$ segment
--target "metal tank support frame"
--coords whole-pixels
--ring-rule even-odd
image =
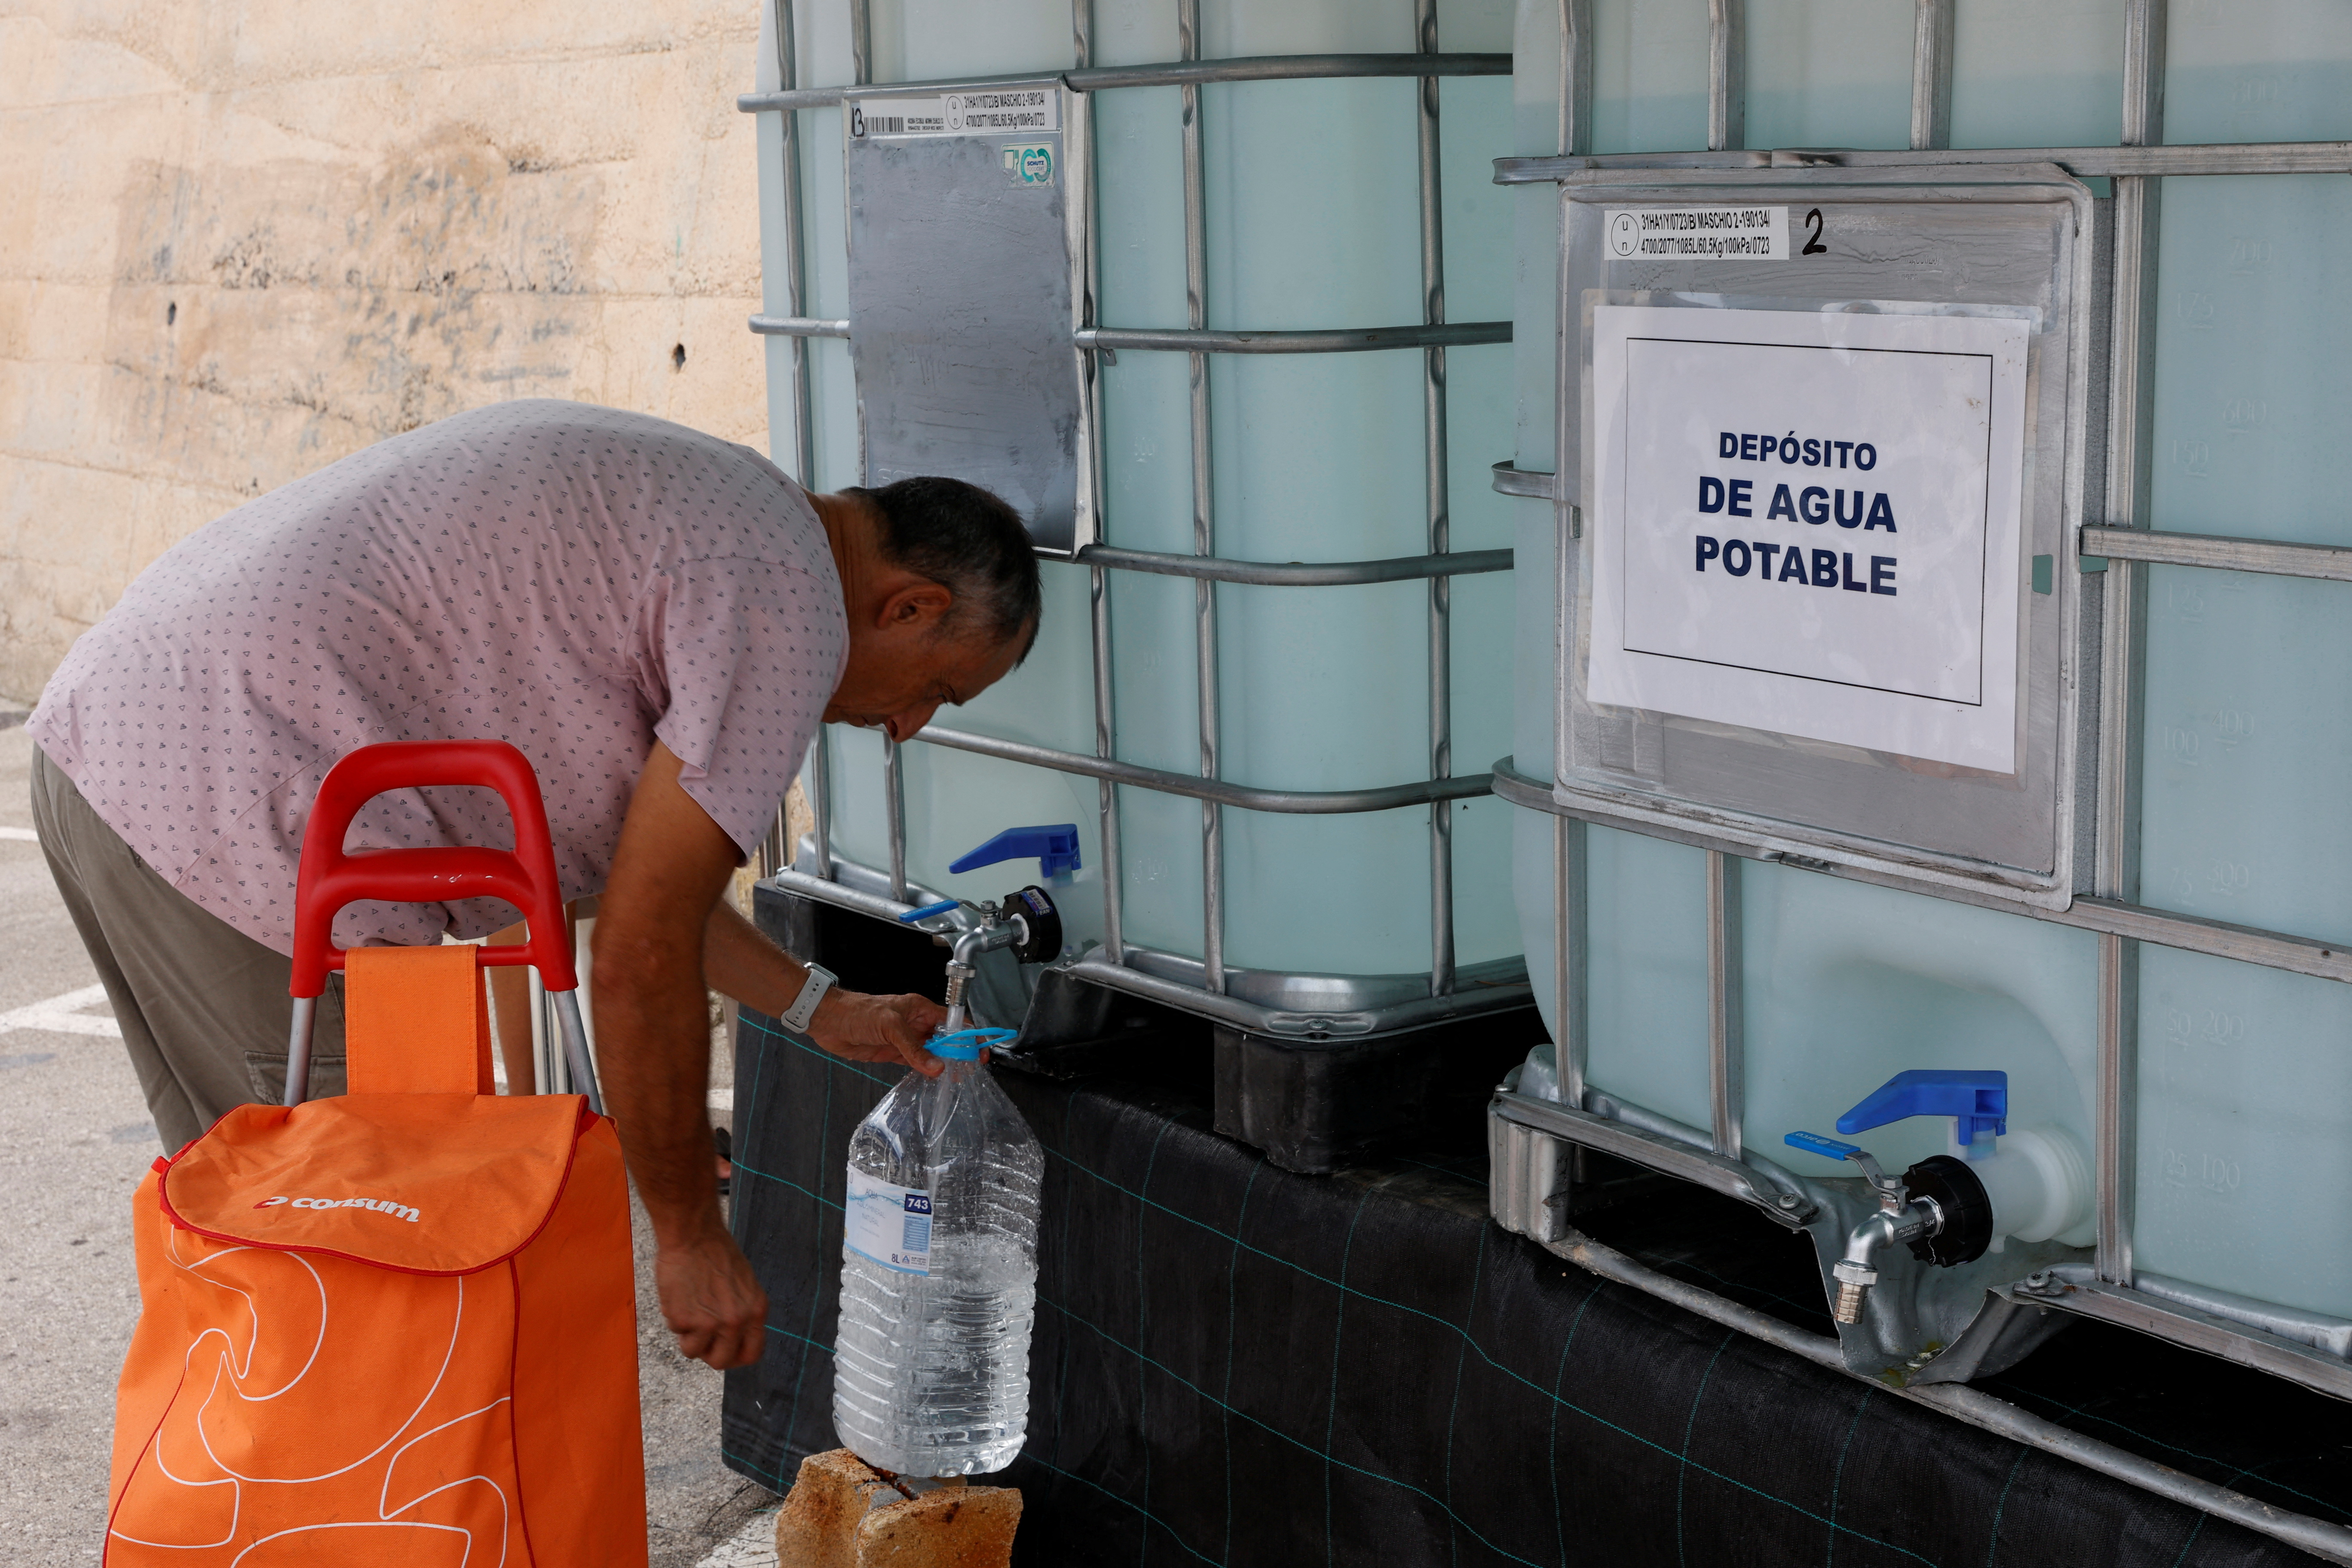
[[[1511,569],[1511,551],[1452,552],[1448,500],[1445,350],[1510,341],[1510,321],[1454,322],[1445,320],[1438,92],[1442,78],[1510,75],[1512,55],[1443,53],[1433,0],[1415,0],[1415,52],[1201,58],[1198,0],[1175,0],[1180,58],[1165,63],[1105,68],[1093,65],[1091,0],[1073,0],[1073,67],[1057,77],[1074,93],[1171,85],[1181,89],[1187,325],[1180,330],[1103,327],[1095,313],[1093,191],[1088,183],[1081,320],[1072,342],[1088,409],[1098,396],[1097,370],[1121,352],[1183,353],[1189,360],[1194,552],[1189,556],[1084,543],[1070,557],[1089,569],[1096,746],[1094,757],[931,726],[913,739],[1097,779],[1106,942],[1075,968],[1086,978],[1259,1033],[1314,1037],[1371,1034],[1527,1004],[1532,997],[1521,959],[1460,967],[1454,949],[1450,802],[1490,793],[1489,774],[1454,775],[1452,753],[1450,578]],[[1399,77],[1414,81],[1422,321],[1413,324],[1300,331],[1218,330],[1207,327],[1205,197],[1201,90],[1208,83]],[[1403,352],[1422,353],[1427,555],[1335,563],[1258,563],[1217,556],[1212,498],[1209,355],[1228,354]],[[1428,768],[1425,781],[1351,791],[1283,791],[1237,785],[1221,778],[1216,583],[1317,588],[1412,580],[1428,582]],[[1282,975],[1232,970],[1224,956],[1223,810],[1337,814],[1415,806],[1429,809],[1431,958],[1425,976]],[[1195,584],[1195,681],[1200,726],[1197,777],[1147,768],[1116,759],[1108,574],[1116,571],[1192,577]],[[798,112],[838,106],[872,80],[869,5],[851,0],[853,83],[802,88],[789,0],[778,0],[779,90],[739,95],[739,110],[781,113],[788,314],[752,316],[751,331],[790,340],[796,475],[809,479],[814,462],[806,339],[850,337],[852,321],[807,316]],[[1201,959],[1158,952],[1125,942],[1120,910],[1119,785],[1195,798],[1201,802],[1203,905]],[[829,761],[822,734],[802,775],[814,821],[813,858],[793,875],[793,892],[856,909],[865,900],[829,895],[845,866],[832,854]],[[902,772],[896,745],[885,745],[889,888],[902,902],[907,883]],[[791,842],[779,816],[761,868],[780,872]],[[1087,453],[1087,483],[1100,471]]]
[[[2139,756],[2147,567],[2151,563],[2352,582],[2352,550],[2262,539],[2151,532],[2148,521],[2158,181],[2165,176],[2352,173],[2352,142],[2162,145],[2165,8],[2156,0],[2126,0],[2122,146],[1949,150],[1952,0],[1917,0],[1911,151],[1742,150],[1742,0],[1711,0],[1710,152],[1591,156],[1585,147],[1592,37],[1586,0],[1560,0],[1560,134],[1556,155],[1497,160],[1498,183],[1564,182],[1608,169],[1842,169],[2056,164],[2076,177],[2114,180],[2104,495],[2076,540],[2081,570],[2098,577],[2100,655],[2090,891],[2059,910],[1777,849],[1759,857],[1785,866],[1999,909],[2099,934],[2095,1249],[2053,1248],[2071,1260],[2000,1271],[2017,1277],[1979,1284],[1987,1309],[1950,1348],[1885,1369],[1902,1396],[2247,1527],[2336,1563],[2352,1563],[2352,1530],[2294,1514],[2097,1442],[1963,1385],[1965,1378],[2008,1360],[2049,1309],[2116,1323],[2352,1400],[2352,1323],[2135,1269],[2131,1244],[2138,948],[2143,942],[2352,984],[2352,952],[2335,942],[2172,913],[2137,902]],[[1708,852],[1712,1130],[1682,1127],[1588,1084],[1586,822],[1506,757],[1493,767],[1497,796],[1551,816],[1558,1101],[1519,1094],[1516,1072],[1498,1089],[1490,1110],[1491,1205],[1497,1222],[1581,1266],[1825,1365],[1868,1376],[1871,1357],[1651,1269],[1578,1233],[1571,1225],[1576,1150],[1595,1149],[1744,1201],[1783,1226],[1811,1228],[1859,1202],[1858,1184],[1802,1179],[1738,1144],[1738,865],[1754,848],[1691,822],[1640,824],[1631,829]],[[1573,479],[1495,464],[1494,489],[1553,503],[1559,594],[1581,520]],[[1554,680],[1565,691],[1567,650],[1556,636]]]

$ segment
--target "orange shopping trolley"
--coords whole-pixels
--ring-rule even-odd
[[[133,1203],[142,1311],[120,1382],[104,1563],[118,1568],[558,1568],[647,1560],[627,1190],[617,1133],[597,1101],[542,801],[528,760],[503,742],[382,743],[351,753],[328,773],[306,830],[298,889],[287,1104],[239,1106],[143,1179]],[[534,963],[557,1006],[578,1095],[495,1096],[480,965]],[[498,788],[514,819],[516,848],[343,850],[353,815],[379,793],[438,784]],[[488,896],[516,906],[530,922],[522,946],[335,949],[334,915],[355,900],[450,901]],[[312,1013],[331,968],[345,972],[347,1095],[304,1103]]]

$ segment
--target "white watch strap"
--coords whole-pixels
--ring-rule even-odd
[[[782,1016],[780,1021],[789,1029],[796,1033],[806,1032],[822,1000],[836,983],[836,976],[821,966],[810,963],[807,966],[807,979],[793,1004]]]

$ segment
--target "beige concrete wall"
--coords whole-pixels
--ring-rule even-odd
[[[384,437],[490,400],[547,395],[646,410],[766,448],[761,353],[743,323],[759,298],[754,129],[732,98],[751,86],[759,26],[754,0],[0,0],[0,698],[33,698],[68,647],[161,551],[240,501]]]

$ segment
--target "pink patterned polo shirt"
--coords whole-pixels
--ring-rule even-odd
[[[561,401],[530,399],[465,413],[373,446],[230,511],[167,552],[72,648],[29,721],[36,741],[132,849],[197,904],[278,952],[290,952],[299,847],[320,781],[336,760],[362,745],[394,740],[498,738],[521,748],[539,773],[565,899],[603,889],[632,790],[656,739],[683,760],[682,786],[747,855],[769,829],[840,674],[846,644],[845,609],[825,534],[803,490],[752,450],[648,416]],[[492,791],[436,788],[380,796],[355,821],[349,847],[512,843],[511,824]],[[425,943],[491,932],[517,918],[504,904],[479,900],[443,906],[354,904],[336,922],[338,943]]]

